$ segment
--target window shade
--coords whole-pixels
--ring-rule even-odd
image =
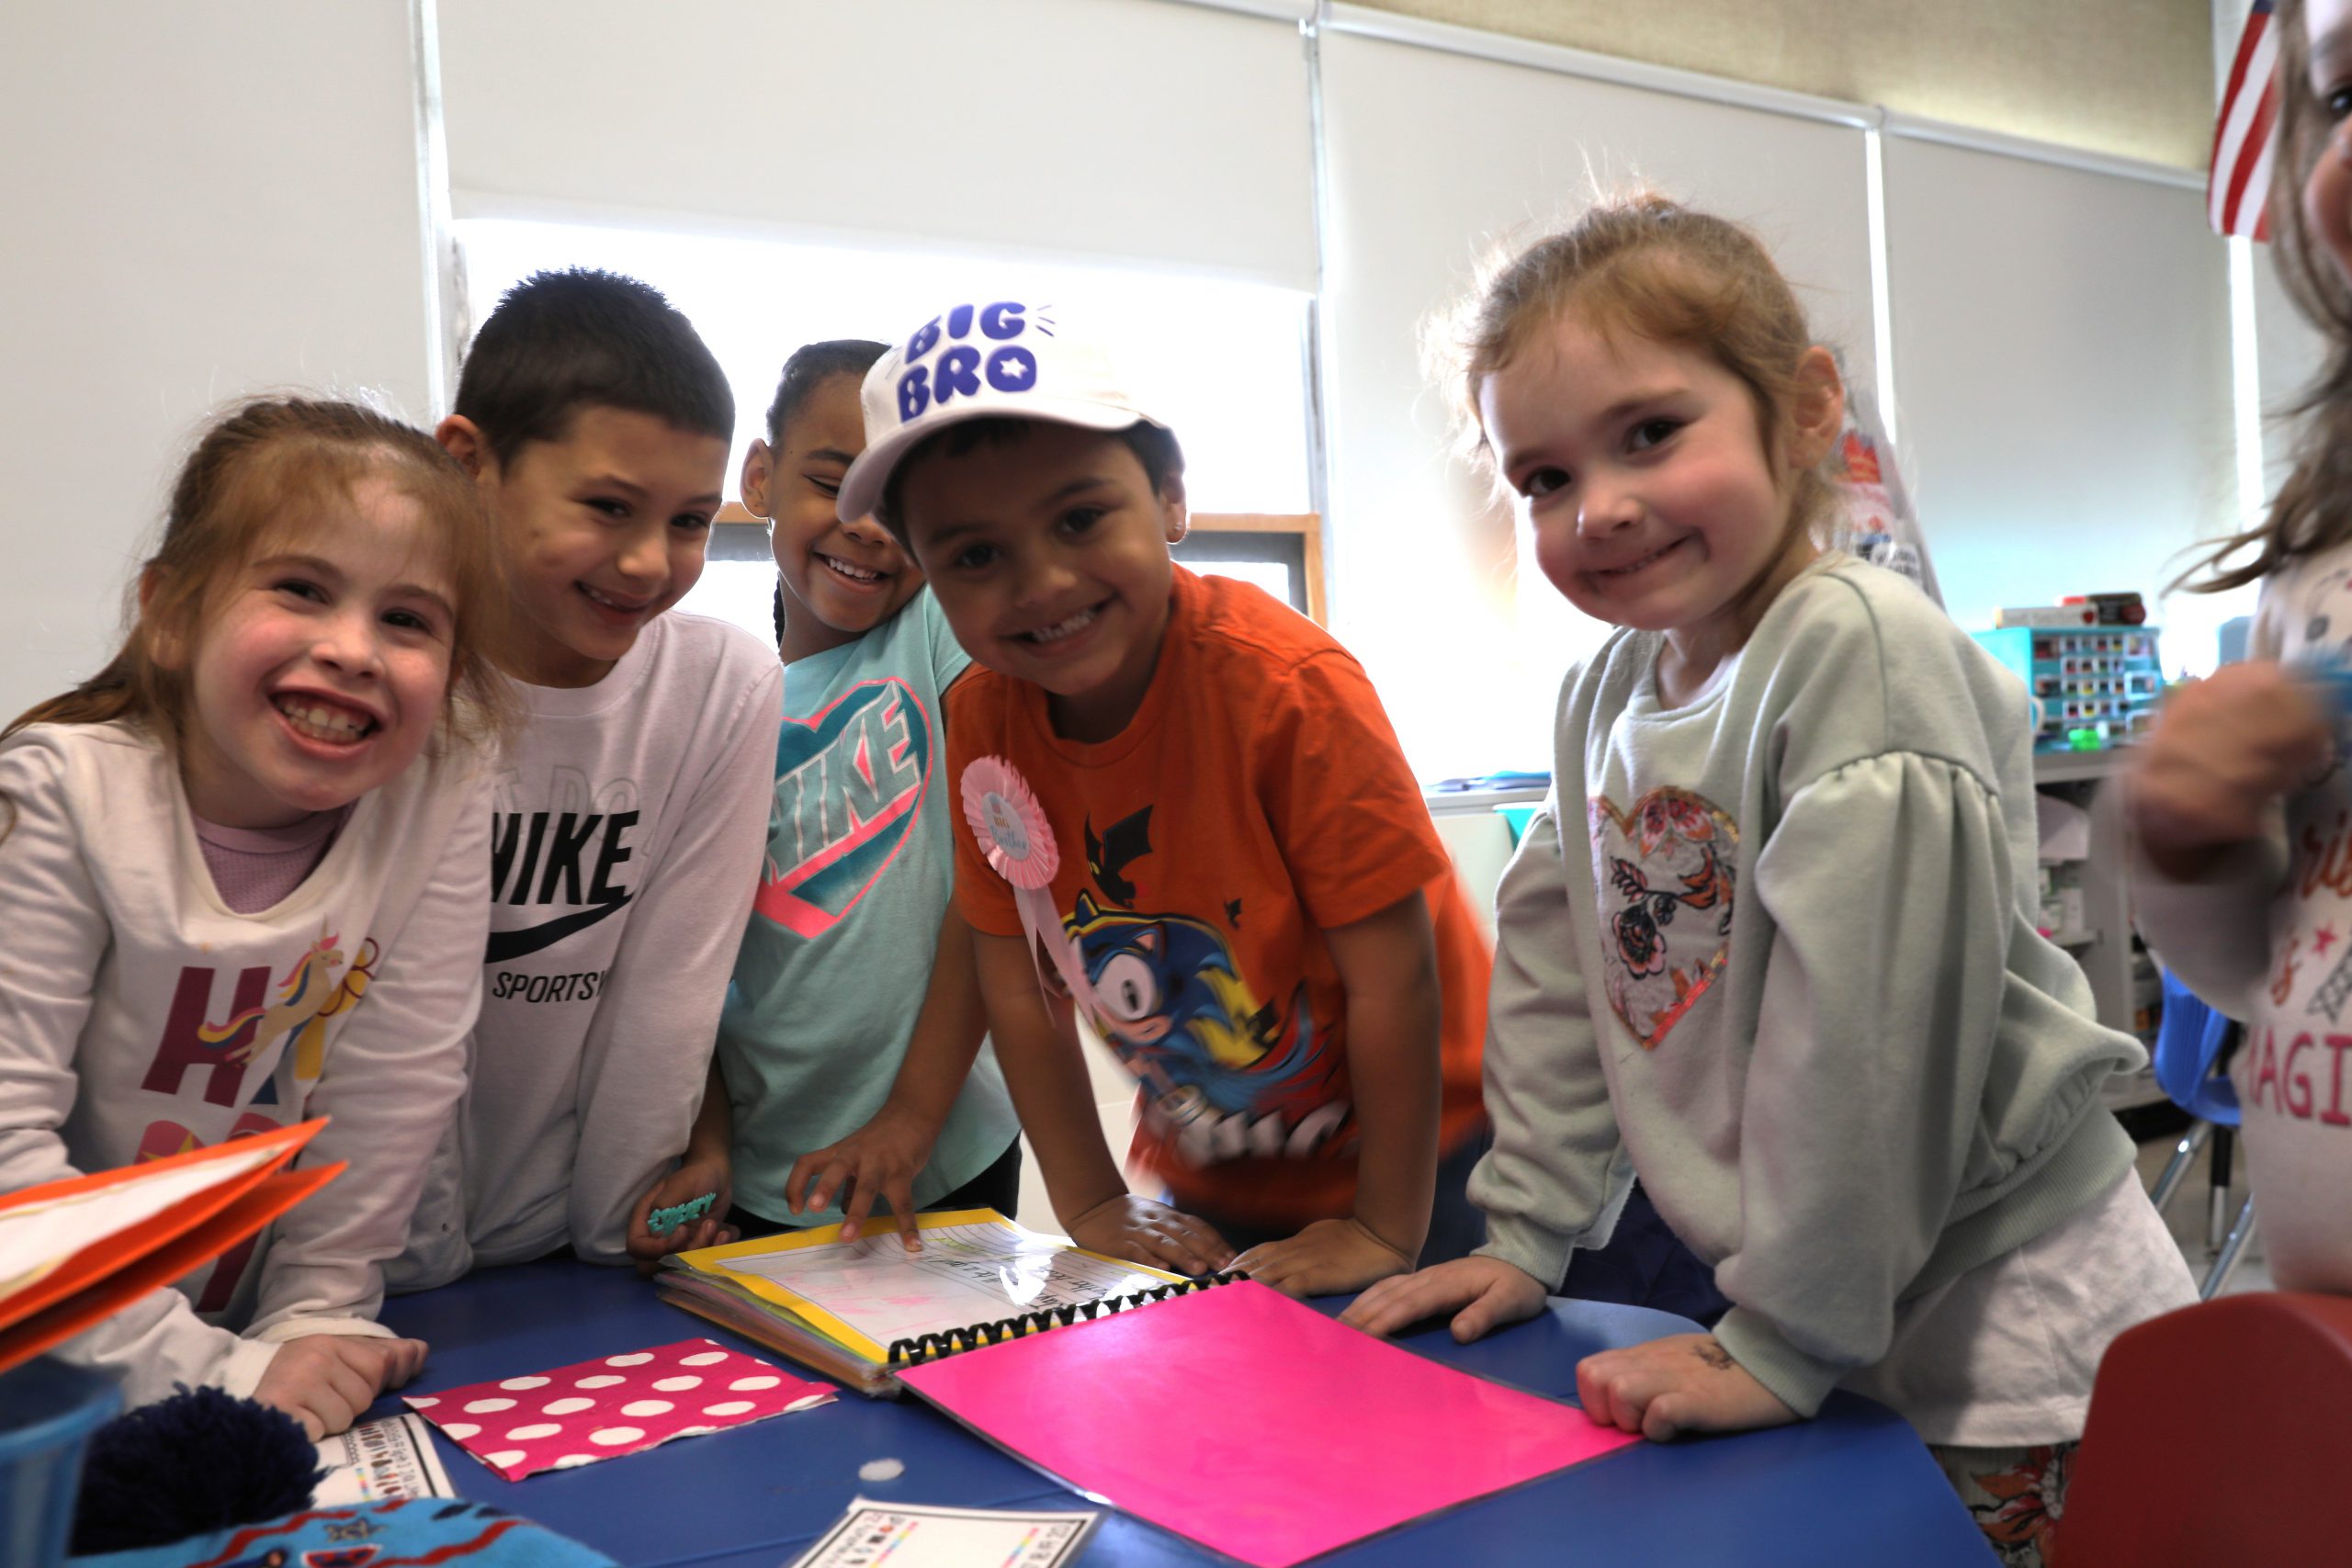
[[[453,193],[458,216],[584,216],[632,212],[810,234],[831,232],[983,249],[1193,266],[1311,289],[1314,278],[1310,146],[1304,54],[1296,21],[1154,0],[444,0],[439,8],[443,96]]]
[[[2200,189],[1890,135],[1883,147],[1893,357],[1904,457],[1950,610],[1963,626],[1986,626],[1996,606],[2046,603],[2065,592],[2136,590],[2151,596],[2178,570],[2176,551],[2230,527],[2236,499],[2225,248],[2207,228]]]

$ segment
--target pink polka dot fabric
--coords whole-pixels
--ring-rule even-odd
[[[835,1396],[830,1385],[792,1377],[771,1364],[698,1337],[532,1374],[406,1397],[406,1403],[481,1462],[510,1482],[549,1470],[569,1469],[828,1403]]]

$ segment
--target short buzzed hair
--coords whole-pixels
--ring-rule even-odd
[[[528,442],[563,440],[574,416],[584,408],[604,407],[652,415],[681,430],[731,442],[734,433],[734,399],[719,365],[688,321],[659,290],[636,279],[599,270],[572,269],[538,273],[510,288],[476,334],[463,363],[453,412],[476,425],[494,460],[504,468]]]

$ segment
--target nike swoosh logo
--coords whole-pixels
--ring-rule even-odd
[[[632,894],[624,893],[616,899],[530,927],[491,932],[486,948],[485,964],[494,964],[514,960],[544,950],[596,923],[629,904]]]

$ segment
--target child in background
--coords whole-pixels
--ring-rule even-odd
[[[1623,627],[1566,681],[1558,705],[1555,798],[1528,831],[1501,885],[1487,1091],[1496,1145],[1470,1184],[1491,1234],[1478,1256],[1374,1287],[1347,1320],[1384,1334],[1443,1311],[1463,1340],[1539,1311],[1576,1249],[1601,1235],[1632,1172],[1734,1304],[1714,1330],[1587,1358],[1577,1381],[1589,1414],[1657,1439],[1807,1418],[1834,1386],[1869,1393],[1911,1420],[2011,1562],[2038,1562],[2040,1520],[2054,1516],[2101,1352],[2122,1327],[2194,1299],[2184,1264],[2136,1181],[2132,1144],[2098,1101],[2102,1080],[2145,1059],[2137,1043],[2094,1022],[2086,976],[2032,926],[2036,822],[2025,699],[2015,680],[1895,573],[1818,552],[1811,530],[1835,502],[1818,468],[1839,431],[1843,391],[1783,277],[1747,231],[1653,196],[1604,206],[1514,258],[1471,305],[1460,334],[1464,400],[1497,474],[1528,508],[1542,570],[1577,609]]]
[[[733,400],[718,367],[686,320],[647,285],[606,273],[541,273],[511,289],[476,334],[439,440],[478,481],[504,563],[514,634],[498,657],[524,718],[495,782],[485,991],[464,1111],[436,1156],[394,1288],[446,1283],[472,1265],[525,1261],[563,1247],[602,1263],[717,1239],[717,1213],[656,1238],[645,1227],[650,1209],[686,1201],[669,1178],[699,1108],[728,972],[752,901],[777,723],[779,671],[762,640],[715,619],[665,614],[699,577],[732,436]]]
[[[842,515],[876,514],[915,555],[959,640],[981,666],[949,696],[949,780],[956,792],[957,898],[974,938],[991,1035],[1062,1225],[1083,1247],[1193,1272],[1233,1264],[1294,1294],[1347,1291],[1410,1268],[1439,1210],[1433,1249],[1451,1257],[1477,1240],[1461,1190],[1479,1125],[1476,1081],[1487,959],[1419,793],[1363,670],[1328,634],[1252,587],[1176,569],[1168,549],[1186,529],[1182,454],[1171,433],[1136,407],[1080,322],[1005,301],[946,310],[876,365],[863,390],[869,446],[842,481]],[[1071,1015],[1041,989],[1041,964],[1143,1083],[1136,1160],[1170,1190],[1172,1206],[1132,1195],[1102,1137]],[[1049,853],[1059,859],[1049,886],[1017,895],[999,868],[1035,880]]]
[[[464,1088],[464,1040],[479,1005],[488,877],[485,783],[474,744],[502,706],[480,629],[498,582],[471,485],[424,433],[345,402],[255,400],[212,425],[178,475],[160,549],[142,568],[130,634],[100,674],[17,718],[0,743],[0,1190],[121,1166],[327,1115],[306,1160],[350,1162],[346,1173],[250,1243],[66,1343],[62,1355],[119,1370],[132,1404],[165,1397],[179,1383],[216,1386],[285,1409],[316,1437],[343,1429],[379,1394],[418,1371],[425,1348],[377,1325],[381,1264],[400,1251],[426,1160]]]
[[[1019,1127],[992,1057],[980,1048],[985,1026],[967,931],[953,906],[941,698],[970,664],[911,560],[871,518],[835,515],[842,479],[865,446],[858,384],[884,345],[843,340],[807,344],[787,360],[767,418],[768,437],[747,453],[741,478],[745,506],[772,521],[786,721],[779,739],[766,865],[720,1020],[715,1074],[682,1174],[734,1196],[736,1227],[760,1233],[840,1220],[852,1238],[881,1199],[912,1249],[918,1208],[991,1207],[1013,1214],[1020,1184]]]
[[[2304,313],[2331,338],[2324,367],[2308,397],[2297,462],[2263,523],[2216,549],[2200,592],[2261,584],[2247,659],[2174,694],[2140,758],[2126,795],[2138,851],[2134,886],[2140,928],[2164,962],[2205,1001],[2247,1026],[2233,1066],[2251,1181],[2260,1201],[2263,1245],[2279,1289],[2352,1293],[2352,1212],[2344,1200],[2352,1163],[2344,1018],[2352,905],[2346,843],[2352,789],[2337,751],[2337,717],[2296,672],[2297,666],[2340,670],[2352,653],[2352,494],[2345,467],[2352,446],[2352,141],[2338,101],[2352,40],[2352,0],[2283,0],[2278,6],[2280,118],[2271,213],[2283,274]]]

